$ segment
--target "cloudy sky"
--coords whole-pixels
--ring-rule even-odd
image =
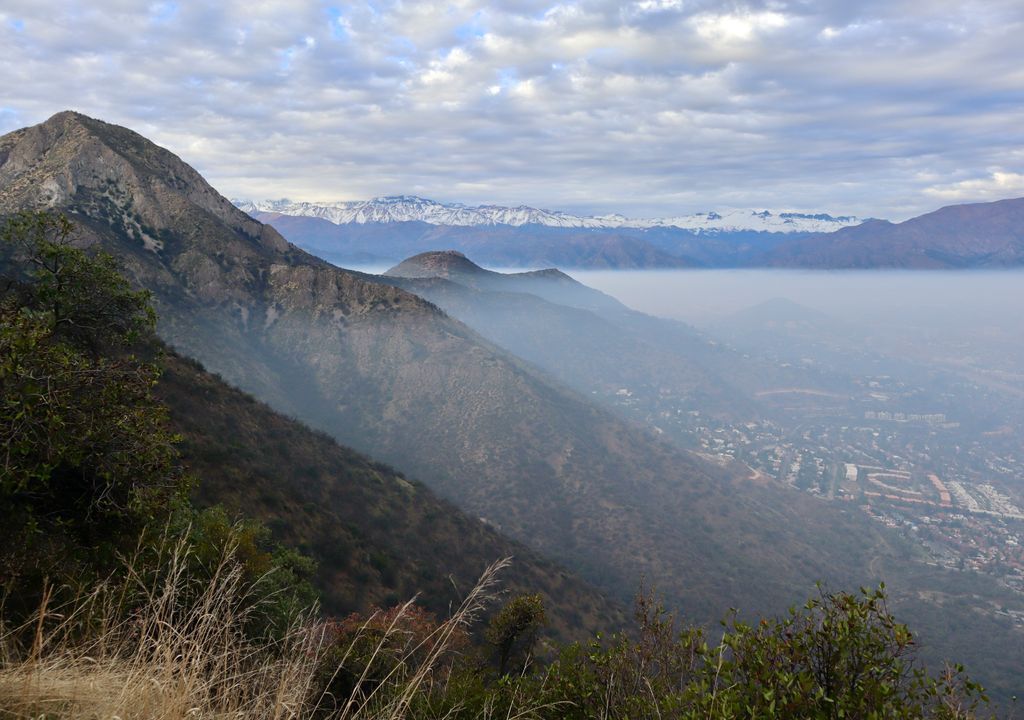
[[[470,203],[527,204],[554,209],[650,216],[732,207],[820,210],[901,219],[948,203],[1024,196],[1024,2],[1017,0],[804,0],[755,2],[695,0],[544,2],[532,0],[385,2],[275,2],[268,0],[174,2],[5,0],[0,6],[0,133],[34,123],[66,107],[134,128],[182,156],[228,196],[330,200],[405,193]]]

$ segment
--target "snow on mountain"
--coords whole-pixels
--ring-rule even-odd
[[[381,197],[366,201],[347,201],[323,203],[295,202],[286,199],[257,201],[234,200],[239,208],[249,213],[262,212],[322,218],[337,225],[418,221],[435,225],[460,226],[502,225],[519,226],[534,224],[552,227],[579,228],[680,228],[698,232],[727,232],[746,231],[819,233],[835,231],[843,227],[861,224],[861,217],[747,210],[734,210],[649,219],[635,219],[616,214],[597,216],[582,216],[524,206],[508,207],[493,205],[469,206],[456,203],[442,203],[419,197],[402,195]]]

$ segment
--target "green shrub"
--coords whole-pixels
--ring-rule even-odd
[[[131,556],[130,570],[147,582],[162,566],[167,547],[188,536],[188,570],[201,585],[230,553],[241,567],[242,580],[256,597],[247,628],[254,635],[282,633],[297,612],[314,604],[311,561],[272,542],[266,528],[252,521],[230,521],[221,510],[196,511],[187,501],[192,480],[181,465],[165,407],[154,395],[161,347],[153,334],[156,317],[146,292],[133,291],[110,254],[80,250],[71,244],[72,226],[64,216],[26,212],[8,220],[0,234],[0,267],[5,277],[0,289],[0,497],[6,539],[0,546],[0,584],[10,621],[29,613],[38,605],[44,585],[69,598],[126,569],[125,559]]]

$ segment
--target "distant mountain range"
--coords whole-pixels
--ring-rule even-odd
[[[250,200],[233,200],[238,207],[248,213],[268,213],[292,216],[321,218],[337,225],[356,224],[420,222],[432,225],[464,227],[504,225],[515,227],[530,225],[560,228],[617,229],[675,228],[713,234],[739,232],[822,233],[857,224],[864,220],[856,217],[761,210],[732,210],[647,219],[628,218],[618,214],[595,216],[585,216],[524,206],[510,207],[494,205],[469,206],[456,203],[442,203],[415,196],[400,195],[380,197],[371,200],[321,203],[295,202],[287,199],[254,201]]]
[[[408,256],[442,247],[458,250],[491,267],[557,267],[601,269],[784,267],[816,269],[947,269],[1021,266],[1024,262],[1024,199],[952,206],[900,223],[846,216],[746,210],[641,220],[618,216],[581,216],[526,207],[468,206],[440,203],[416,197],[400,196],[361,202],[318,204],[277,201],[234,201],[257,220],[273,225],[288,239],[315,254],[339,265],[392,264]]]

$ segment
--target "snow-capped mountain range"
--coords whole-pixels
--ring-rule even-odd
[[[350,224],[391,223],[416,221],[434,225],[455,226],[478,226],[499,225],[520,226],[533,224],[551,227],[612,229],[617,228],[677,228],[700,232],[722,232],[755,231],[779,233],[814,233],[831,232],[847,226],[857,225],[864,221],[859,217],[760,210],[734,210],[700,213],[663,218],[637,219],[620,215],[584,216],[523,206],[511,207],[492,205],[469,206],[456,203],[442,203],[419,197],[402,195],[381,197],[366,201],[346,201],[323,203],[295,202],[286,199],[254,201],[248,200],[234,200],[235,205],[250,214],[259,212],[322,218],[338,225]]]

